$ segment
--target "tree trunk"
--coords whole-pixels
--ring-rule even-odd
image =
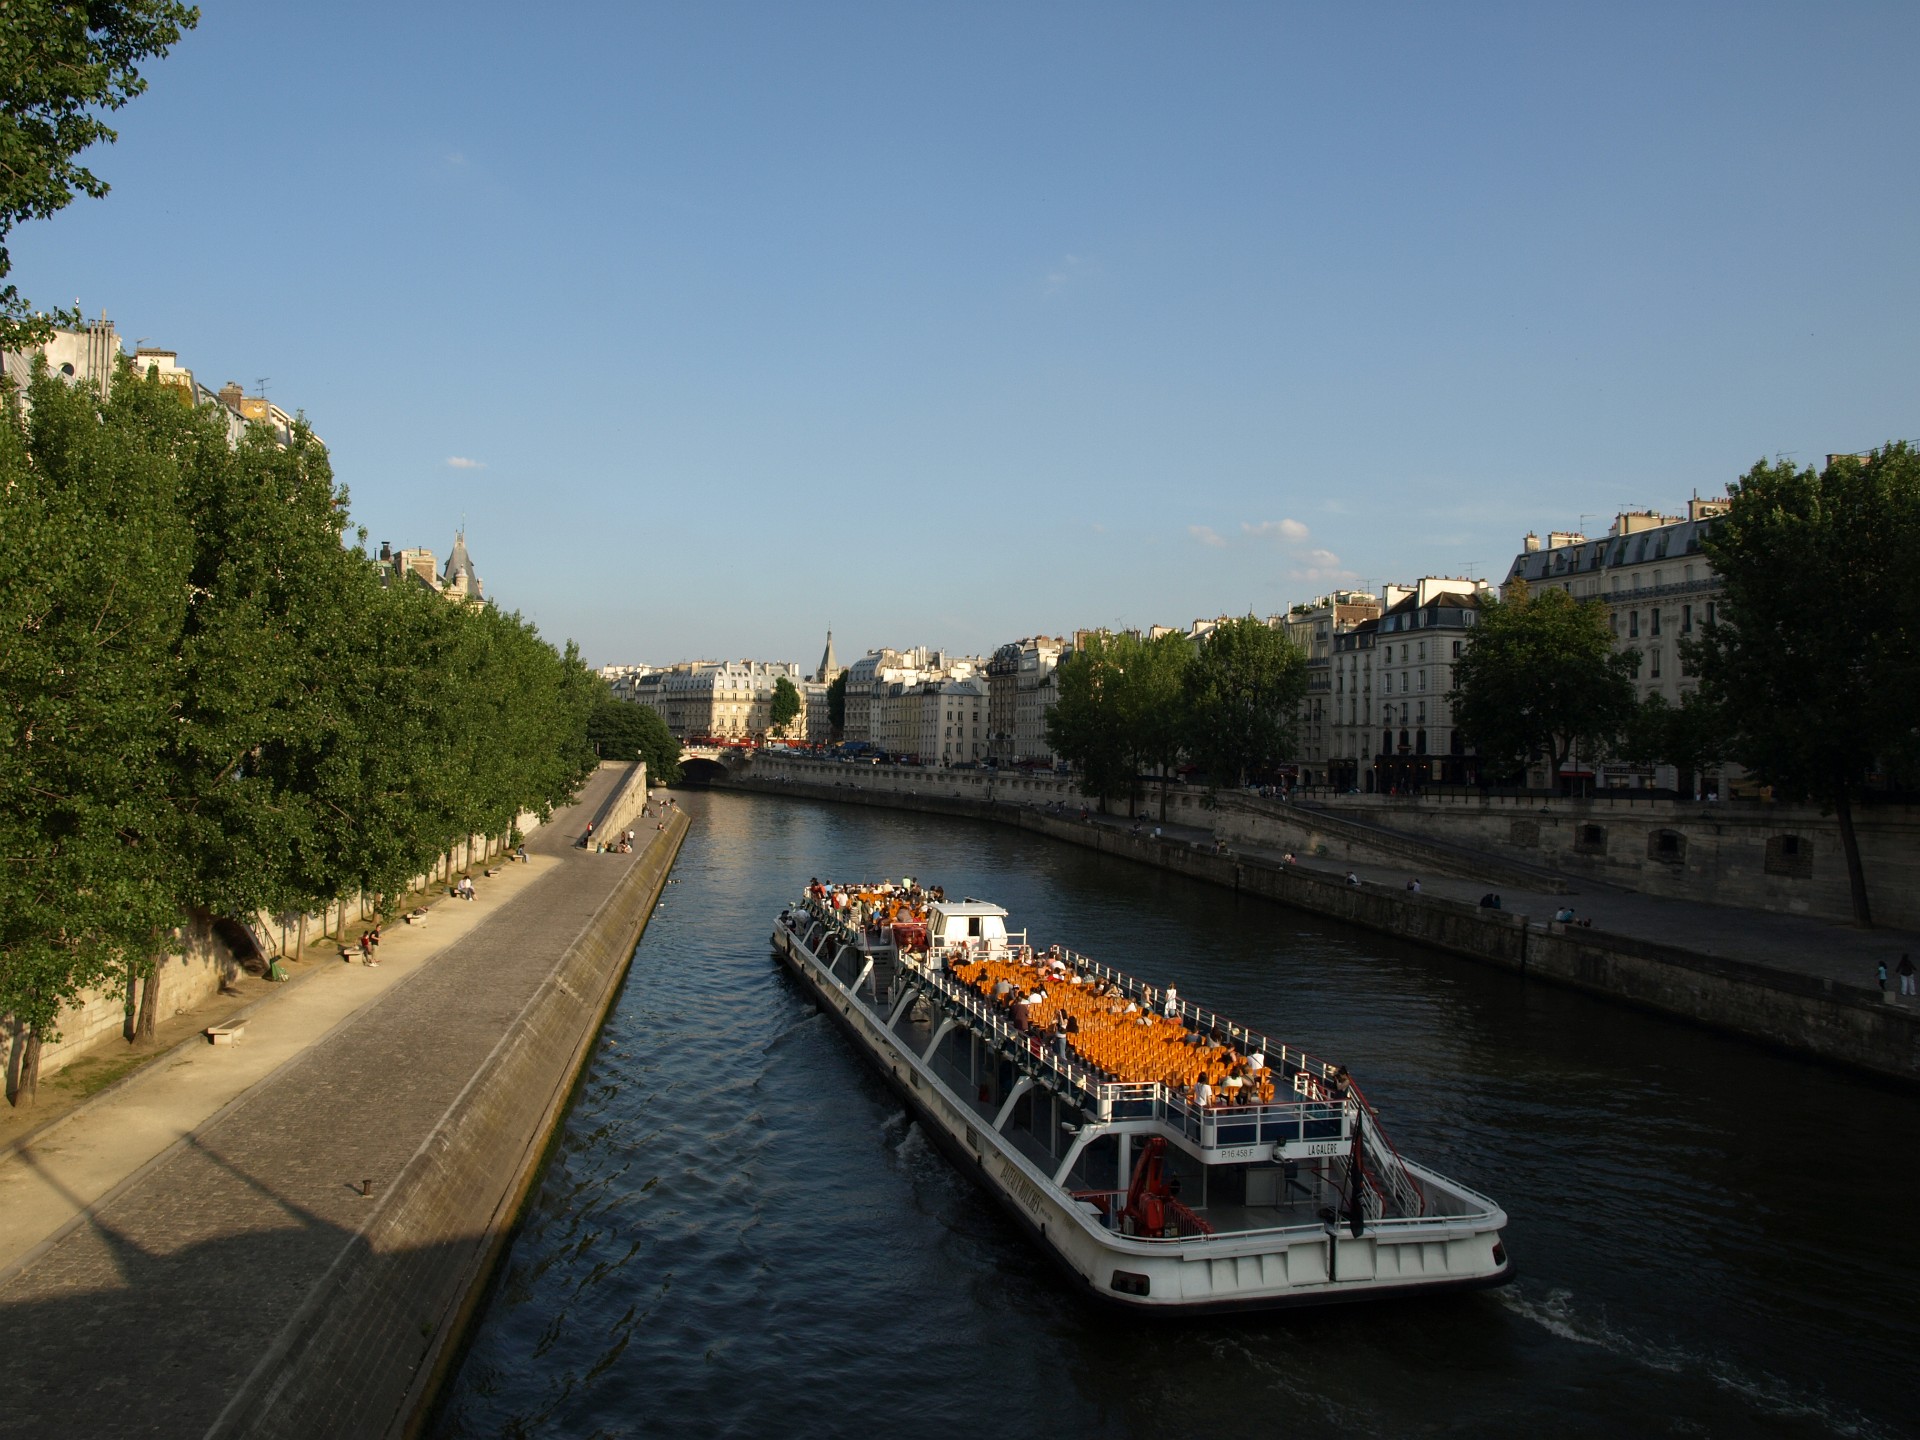
[[[140,1044],[152,1043],[156,1038],[159,1003],[159,990],[165,966],[165,956],[154,957],[153,967],[142,986],[141,1000],[133,1043]]]
[[[13,1104],[17,1107],[33,1104],[36,1098],[41,1059],[42,1043],[37,1029],[29,1029],[25,1038],[17,1082],[13,1096]]]
[[[1855,923],[1864,928],[1873,928],[1864,872],[1854,826],[1851,799],[1845,788],[1841,786],[1835,798],[1835,810],[1839,825],[1846,861]]]
[[[139,979],[135,962],[130,959],[127,963],[126,986],[123,1010],[123,1038],[130,1044],[137,1039],[137,1019],[139,988]]]

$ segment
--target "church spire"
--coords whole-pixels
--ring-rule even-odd
[[[829,683],[838,675],[838,669],[834,649],[831,628],[827,632],[825,649],[817,672],[813,679],[820,683]]]

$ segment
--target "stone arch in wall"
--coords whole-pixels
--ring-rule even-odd
[[[1767,842],[1764,868],[1766,874],[1794,878],[1810,878],[1812,874],[1813,848],[1811,839],[1795,834],[1781,834],[1770,837]]]
[[[1647,859],[1673,865],[1684,865],[1688,841],[1683,833],[1669,829],[1657,829],[1649,832],[1647,842]]]

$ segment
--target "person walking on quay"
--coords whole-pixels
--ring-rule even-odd
[[[1916,970],[1909,953],[1904,952],[1896,969],[1899,980],[1899,993],[1904,996],[1911,996],[1920,993],[1916,988]]]
[[[1885,960],[1877,962],[1876,970],[1879,989],[1885,995],[1888,991],[1888,969]]]

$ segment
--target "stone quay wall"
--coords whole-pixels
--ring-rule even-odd
[[[1845,921],[1852,918],[1851,894],[1838,821],[1812,807],[1753,801],[1698,803],[1637,799],[1627,793],[1581,800],[1472,795],[1407,798],[1348,796],[1322,802],[1325,814],[1473,850],[1498,858],[1605,881],[1644,893]],[[1855,826],[1875,920],[1895,928],[1920,930],[1920,809],[1879,805],[1855,809]]]
[[[665,885],[689,823],[678,813],[658,831],[554,967],[396,1182],[380,1212],[279,1338],[272,1355],[208,1433],[213,1436],[417,1435],[428,1425],[437,1391],[451,1372],[529,1195],[649,916]],[[440,1317],[425,1336],[419,1318],[424,1313]]]
[[[1431,895],[1345,884],[1340,877],[1184,841],[1140,836],[1014,803],[972,798],[941,774],[934,783],[869,783],[858,766],[833,766],[823,782],[821,765],[762,759],[727,783],[733,788],[846,803],[971,816],[1008,824],[1403,939],[1834,1062],[1909,1081],[1920,1081],[1920,1013],[1882,1002],[1881,996],[1808,977],[1590,929],[1566,927]]]

